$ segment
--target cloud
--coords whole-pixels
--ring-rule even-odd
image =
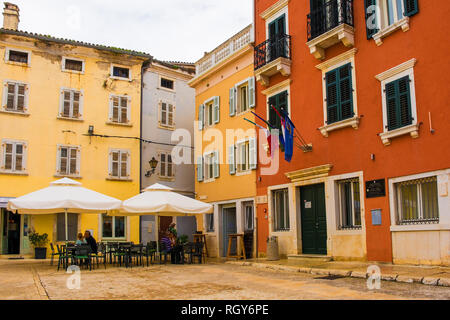
[[[20,8],[21,20],[19,28],[22,30],[82,41],[147,52],[159,59],[165,60],[188,61],[193,62],[202,57],[204,52],[211,50],[252,22],[252,5],[250,0],[130,0],[87,0],[67,1],[45,0],[13,0]]]

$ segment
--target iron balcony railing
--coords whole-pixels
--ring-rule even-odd
[[[255,54],[255,70],[256,70],[281,57],[284,58],[291,59],[291,35],[281,34],[267,40],[255,47],[254,56]]]
[[[312,40],[317,37],[329,31],[342,24],[346,24],[353,27],[354,26],[353,13],[353,0],[332,0],[316,9],[311,11],[311,13],[307,15],[308,41]]]

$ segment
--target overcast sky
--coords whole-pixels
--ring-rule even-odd
[[[79,0],[75,1],[57,0],[8,0],[20,6],[20,30],[87,42],[137,50],[149,53],[158,59],[165,60],[194,62],[202,57],[205,51],[210,51],[252,22],[252,0]]]

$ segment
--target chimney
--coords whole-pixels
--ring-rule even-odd
[[[4,18],[3,23],[3,28],[6,29],[14,30],[18,30],[19,20],[20,22],[19,15],[19,7],[15,4],[10,3],[5,1],[4,5],[4,9],[3,14]]]

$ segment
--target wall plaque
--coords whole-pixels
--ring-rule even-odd
[[[367,181],[366,184],[366,197],[369,198],[386,197],[385,179],[381,179],[379,180],[375,180]]]

